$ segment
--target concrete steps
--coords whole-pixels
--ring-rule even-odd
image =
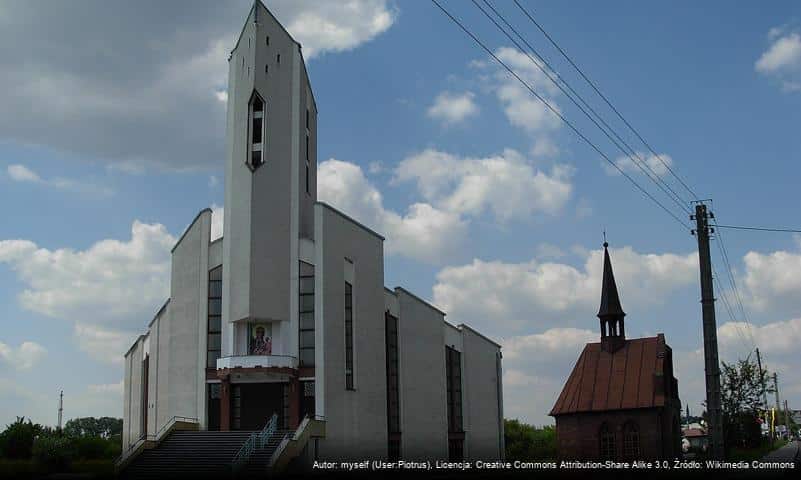
[[[209,477],[230,477],[234,475],[231,462],[234,457],[253,432],[249,431],[174,431],[155,448],[144,451],[121,472],[122,478]],[[279,430],[272,436],[265,447],[253,453],[247,464],[238,472],[236,476],[251,477],[265,476],[268,470],[270,457],[284,435],[291,431]]]

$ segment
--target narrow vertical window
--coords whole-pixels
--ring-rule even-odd
[[[612,431],[607,423],[603,423],[599,431],[599,441],[600,443],[599,448],[600,458],[606,460],[613,460],[616,456],[616,450],[614,432]]]
[[[633,422],[628,422],[624,425],[623,432],[623,453],[624,459],[633,460],[640,458],[640,447],[639,430],[637,424]]]
[[[221,355],[221,320],[222,298],[222,266],[219,266],[209,271],[208,284],[208,302],[207,325],[207,368],[216,368],[216,361]]]
[[[385,314],[385,339],[386,361],[387,393],[387,415],[388,437],[388,455],[391,460],[396,460],[400,458],[400,442],[401,438],[399,396],[399,363],[398,340],[398,319],[387,311]]]
[[[464,440],[465,436],[463,428],[462,395],[461,353],[453,348],[446,346],[446,378],[447,400],[448,437],[449,449],[449,460],[454,461],[462,461],[464,453]]]
[[[344,316],[345,340],[345,366],[346,390],[354,390],[353,371],[353,298],[352,285],[345,281]]]
[[[305,183],[306,193],[310,195],[310,165],[309,142],[309,137],[308,130],[305,139]]]
[[[261,166],[265,160],[264,154],[266,141],[266,135],[265,106],[263,100],[255,91],[250,101],[249,116],[249,164],[253,170]]]
[[[314,280],[314,275],[315,269],[314,265],[301,261],[299,267],[299,358],[301,367],[312,367],[315,363],[315,334],[314,305],[315,301]]]

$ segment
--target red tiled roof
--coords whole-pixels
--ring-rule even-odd
[[[683,432],[683,436],[690,438],[691,437],[703,437],[707,435],[705,431],[706,430],[695,428],[690,428],[688,429],[684,429]]]
[[[665,406],[665,392],[654,383],[665,373],[664,363],[666,346],[663,334],[659,336],[626,340],[625,345],[612,353],[601,350],[601,343],[587,343],[554,406],[549,415],[553,416],[572,413]]]

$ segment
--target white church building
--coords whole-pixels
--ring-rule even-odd
[[[224,220],[223,237],[211,242],[211,209],[201,211],[172,249],[170,296],[125,355],[123,457],[149,444],[152,449],[179,428],[200,431],[261,431],[275,417],[275,431],[288,432],[301,458],[326,460],[367,459],[502,459],[504,454],[501,346],[470,327],[445,322],[445,313],[401,287],[385,288],[383,236],[317,199],[317,108],[299,45],[262,4],[256,0],[229,58]]]

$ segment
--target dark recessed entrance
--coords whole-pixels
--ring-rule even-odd
[[[231,407],[231,429],[236,430],[261,430],[267,424],[274,412],[278,415],[278,428],[284,428],[285,421],[284,408],[284,383],[254,383],[250,384],[232,384]]]

